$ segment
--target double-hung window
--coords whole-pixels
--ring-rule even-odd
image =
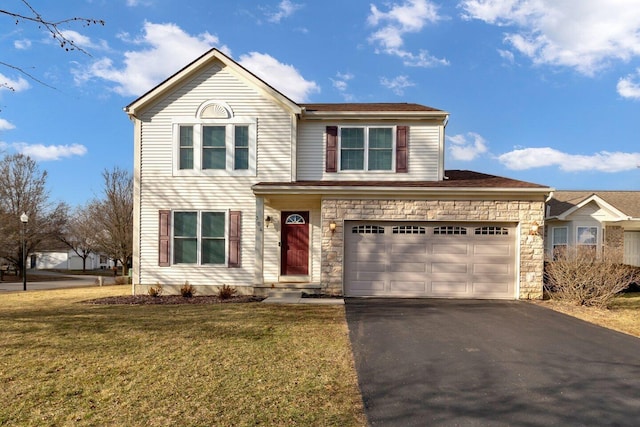
[[[210,126],[206,125],[202,127],[202,169],[207,169],[226,170],[226,126]]]
[[[393,171],[394,166],[394,132],[392,127],[340,127],[340,171]]]
[[[174,139],[176,148],[174,166],[174,174],[183,176],[202,175],[256,176],[256,120],[251,118],[235,117],[230,119],[204,119],[196,123],[188,123],[188,119],[174,123]]]
[[[226,264],[226,233],[226,216],[225,212],[205,211],[175,211],[173,217],[173,264],[196,264],[200,265],[213,264]]]
[[[568,227],[552,227],[552,255],[554,259],[565,252],[567,248],[568,242]]]

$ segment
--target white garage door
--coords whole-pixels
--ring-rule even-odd
[[[624,231],[624,263],[629,265],[636,266],[640,266],[640,231]]]
[[[347,222],[345,224],[345,296],[427,297],[466,298],[491,298],[514,299],[516,278],[516,226],[512,224],[456,224],[401,222]]]

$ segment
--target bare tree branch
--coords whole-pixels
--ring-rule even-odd
[[[49,20],[41,15],[27,0],[21,0],[27,8],[31,11],[31,15],[14,12],[0,8],[0,15],[6,15],[14,19],[17,26],[22,22],[27,22],[36,24],[40,28],[44,28],[60,46],[64,51],[78,51],[89,56],[93,56],[90,53],[79,45],[73,40],[68,38],[60,27],[65,24],[74,23],[80,23],[84,28],[93,25],[105,25],[104,20],[91,18],[77,17],[68,18],[56,21]],[[55,89],[53,86],[45,83],[20,67],[16,66],[0,61],[0,65],[10,68],[26,76],[32,80],[47,87]],[[15,89],[6,82],[0,82],[0,88],[3,87],[13,91]]]

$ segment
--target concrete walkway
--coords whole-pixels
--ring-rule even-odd
[[[269,304],[307,304],[330,305],[344,305],[344,300],[340,298],[313,298],[291,297],[268,297],[262,301],[262,303]]]

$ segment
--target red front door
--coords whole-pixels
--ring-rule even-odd
[[[309,228],[308,224],[309,212],[282,212],[282,240],[281,275],[308,275],[309,251]]]

